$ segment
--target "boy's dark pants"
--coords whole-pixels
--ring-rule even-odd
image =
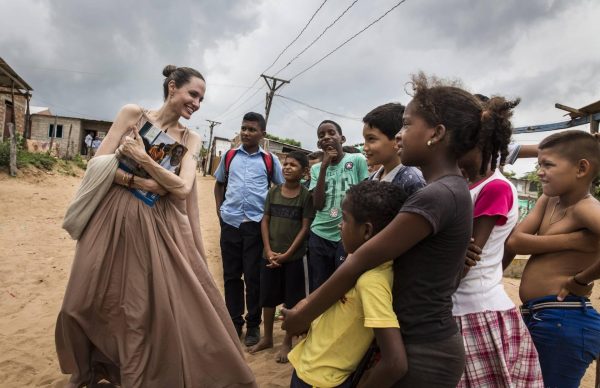
[[[321,285],[332,275],[336,268],[336,260],[338,260],[338,256],[346,256],[341,242],[336,242],[325,239],[317,235],[311,231],[309,234],[308,245],[308,251],[309,289],[311,293]]]
[[[572,296],[567,296],[563,302],[557,302],[556,296],[548,296],[527,301],[522,307],[521,311],[538,353],[545,387],[577,388],[588,367],[600,352],[600,315],[590,304],[587,298]]]
[[[223,265],[225,300],[228,311],[235,326],[241,328],[244,323],[243,312],[246,303],[247,311],[245,319],[248,328],[258,327],[261,322],[261,310],[259,301],[260,295],[260,270],[263,251],[263,245],[259,222],[243,222],[238,229],[222,221],[221,222],[221,236],[220,241]],[[246,294],[244,302],[244,282]]]

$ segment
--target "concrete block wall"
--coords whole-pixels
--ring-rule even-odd
[[[70,125],[72,125],[69,149],[69,154],[74,155],[79,152],[81,139],[81,120],[74,118],[58,117],[56,120],[56,125],[63,125],[62,138],[55,137],[53,147],[57,156],[62,157],[66,155]],[[39,115],[32,115],[31,134],[32,143],[40,149],[47,149],[51,141],[49,134],[49,126],[55,124],[55,116]]]

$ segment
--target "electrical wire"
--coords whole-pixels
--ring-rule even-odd
[[[290,97],[284,96],[280,94],[278,94],[274,95],[282,98],[288,100],[315,110],[325,113],[338,117],[347,119],[355,121],[362,122],[361,118],[347,116],[329,111],[313,106],[309,104]]]
[[[407,1],[408,0],[401,0],[379,17],[362,29],[356,33],[339,45],[334,49],[320,59],[308,67],[298,73],[289,79],[290,81],[294,79],[308,71],[320,63],[359,35],[378,22],[386,16],[395,9]]]
[[[100,121],[109,121],[111,120],[101,119],[85,113],[78,112],[56,104],[52,104],[42,98],[39,97],[39,92],[36,92],[36,95],[32,98],[45,104],[49,107],[56,108],[72,113],[79,115],[77,118],[93,120]],[[54,116],[55,114],[51,115]]]
[[[300,120],[311,128],[314,129],[315,127],[315,125],[310,123],[294,111],[286,102],[282,100],[281,102],[283,107],[286,108],[286,109]]]
[[[344,16],[359,0],[354,0],[344,11],[317,36],[311,43],[302,50],[288,62],[285,66],[278,70],[275,74],[276,75],[278,74],[289,66],[299,57],[317,42],[324,34]]]
[[[307,28],[317,14],[328,0],[324,0],[321,4],[313,14],[297,36],[285,47],[275,59],[262,73],[263,74],[273,67],[273,66],[286,51],[290,47],[297,41]],[[250,89],[254,88],[259,81],[260,81],[261,77],[259,76],[251,85],[251,86],[240,94],[222,113],[217,116],[217,118],[224,116],[229,113],[230,109],[247,94]],[[256,93],[249,97],[248,99],[252,98]]]
[[[324,0],[314,13],[312,15],[296,37],[283,49],[267,69],[265,69],[262,73],[264,74],[273,67],[278,60],[300,37],[302,35],[318,13],[328,0]]]
[[[252,94],[245,99],[245,100],[238,104],[235,108],[231,109],[227,112],[218,116],[217,119],[221,121],[227,120],[230,117],[232,113],[234,113],[238,111],[255,96],[259,92],[265,89],[266,85],[258,89]]]

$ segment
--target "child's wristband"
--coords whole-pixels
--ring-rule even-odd
[[[589,282],[590,283],[585,283],[578,281],[576,277],[579,273],[578,273],[573,276],[573,281],[578,285],[584,287],[588,287],[593,284],[593,281]]]

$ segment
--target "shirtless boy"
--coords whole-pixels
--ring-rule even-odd
[[[520,298],[523,302],[522,313],[538,352],[545,385],[549,387],[577,387],[587,368],[600,352],[600,316],[585,296],[591,292],[592,282],[600,278],[600,202],[590,194],[592,182],[598,175],[600,164],[600,145],[595,137],[586,132],[571,130],[549,136],[540,143],[538,157],[539,167],[538,174],[544,190],[534,209],[516,228],[507,242],[507,249],[519,254],[531,254],[522,276],[520,288]]]

